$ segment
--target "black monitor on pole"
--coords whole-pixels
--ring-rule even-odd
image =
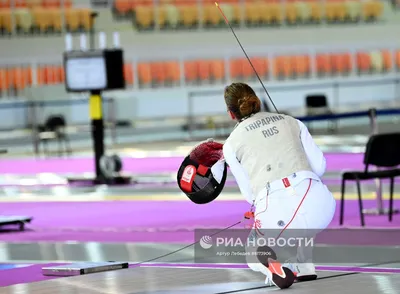
[[[95,49],[94,46],[95,33],[93,28],[90,32],[90,49],[82,48],[82,43],[80,50],[71,50],[71,44],[67,44],[67,50],[63,56],[65,76],[65,84],[67,92],[74,93],[90,92],[89,104],[92,133],[95,169],[95,179],[69,179],[69,182],[86,182],[90,181],[94,184],[121,184],[130,182],[130,177],[117,176],[111,179],[108,174],[104,172],[101,163],[105,156],[104,139],[104,128],[102,100],[102,91],[118,90],[125,89],[125,81],[123,73],[124,61],[123,50],[117,47],[120,44],[114,44],[115,48],[109,49]],[[92,23],[97,15],[95,12],[92,16]],[[84,34],[80,39],[85,41]]]

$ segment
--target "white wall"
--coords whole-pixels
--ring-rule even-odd
[[[400,24],[379,24],[346,26],[342,25],[326,27],[322,26],[313,28],[308,27],[286,28],[270,28],[237,30],[237,34],[245,48],[259,46],[266,48],[272,48],[276,46],[291,46],[294,51],[296,47],[317,45],[334,46],[344,46],[352,44],[365,43],[377,46],[383,46],[387,43],[400,46],[399,29]],[[229,30],[222,29],[205,33],[197,32],[167,32],[159,34],[147,33],[137,33],[133,31],[121,32],[121,43],[126,51],[126,55],[133,57],[153,58],[159,55],[180,56],[189,54],[196,55],[207,53],[217,55],[221,51],[241,54],[240,49]],[[11,59],[17,62],[54,59],[61,60],[61,54],[64,50],[64,37],[44,37],[0,38],[0,63],[7,63]],[[79,44],[79,40],[74,43]]]
[[[305,96],[309,94],[325,94],[331,106],[354,111],[376,105],[399,103],[400,95],[400,75],[393,74],[386,77],[370,77],[341,80],[327,80],[323,81],[311,80],[288,83],[271,83],[266,85],[277,107],[280,111],[303,108]],[[217,114],[226,114],[223,96],[224,85],[210,87],[166,89],[135,91],[109,92],[103,95],[116,98],[117,118],[131,121],[142,120],[147,120],[155,126],[159,124],[161,118],[177,116],[184,117],[188,115],[189,106],[188,93],[196,93],[192,109],[194,115]],[[61,106],[46,106],[40,109],[39,122],[43,122],[48,115],[55,114],[64,114],[69,124],[76,124],[89,123],[89,116],[88,104],[81,100],[77,103],[67,101]],[[29,119],[29,114],[24,107],[15,108],[15,102],[0,101],[0,129],[19,127],[27,126]],[[262,99],[267,97],[258,83],[251,83]],[[108,109],[105,108],[105,118],[108,118]]]

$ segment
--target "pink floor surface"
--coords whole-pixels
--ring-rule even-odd
[[[206,206],[195,205],[188,201],[136,201],[132,202],[126,201],[116,201],[114,202],[84,202],[2,203],[0,214],[5,215],[27,215],[35,217],[31,225],[27,225],[27,232],[1,233],[0,237],[2,241],[78,241],[119,242],[194,242],[193,230],[205,228],[223,228],[241,220],[245,211],[249,208],[247,203],[243,201],[220,201],[211,203]],[[367,228],[400,228],[400,216],[395,215],[392,223],[388,222],[387,216],[366,216],[366,222]],[[346,204],[345,226],[354,228],[360,226],[357,202],[348,200]],[[339,204],[330,228],[338,228]],[[374,207],[376,201],[364,201],[366,208]],[[395,201],[396,206],[400,206],[400,201]]]
[[[67,173],[77,173],[94,172],[94,166],[93,158],[72,158],[38,159],[2,159],[2,163],[0,166],[0,174],[33,174],[50,172],[66,174]],[[181,164],[183,157],[164,157],[142,158],[135,158],[127,157],[123,159],[124,171],[130,173],[148,173],[171,172],[176,172]],[[339,171],[349,169],[363,169],[363,154],[359,153],[354,154],[336,153],[325,153],[327,164],[327,171]]]

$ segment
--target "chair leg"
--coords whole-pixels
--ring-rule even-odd
[[[361,192],[360,182],[358,178],[356,181],[357,185],[358,198],[359,206],[359,211],[360,215],[361,225],[362,226],[364,227],[365,225],[363,209],[363,205],[362,201]]]
[[[346,181],[343,177],[342,179],[341,192],[340,215],[340,225],[343,225],[344,215],[344,210],[345,194],[345,187]]]
[[[394,178],[391,178],[390,181],[390,191],[389,208],[389,222],[392,222],[393,210],[393,199],[394,183]]]
[[[59,136],[57,139],[58,149],[58,156],[61,157],[62,157],[63,153],[62,140]]]
[[[72,151],[69,139],[66,135],[64,138],[67,151],[67,154],[70,155],[72,154]]]
[[[44,140],[43,143],[42,148],[43,146],[43,153],[45,157],[48,157],[48,153],[49,153],[48,149],[47,140]]]

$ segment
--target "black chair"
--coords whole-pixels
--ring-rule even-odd
[[[324,95],[309,95],[307,96],[306,97],[306,108],[307,116],[324,115],[328,115],[333,114],[333,111],[329,108],[327,97]],[[335,120],[330,120],[329,123],[328,128],[329,132],[334,133],[336,132],[337,128],[337,121]],[[311,123],[308,124],[310,128],[311,130]]]
[[[364,171],[354,171],[344,172],[342,176],[341,194],[340,225],[343,225],[345,196],[345,187],[346,181],[356,181],[358,195],[359,209],[361,224],[363,226],[365,225],[362,201],[361,193],[360,182],[364,180],[381,179],[390,179],[390,189],[389,212],[389,221],[392,222],[393,208],[393,197],[394,181],[395,177],[400,176],[400,169],[396,167],[400,164],[400,133],[391,133],[387,134],[380,134],[371,136],[366,146],[366,150],[364,156],[364,161],[365,167]],[[369,171],[369,166],[372,165],[378,168],[386,168],[385,170]]]
[[[67,133],[65,132],[66,124],[65,118],[61,115],[53,115],[48,118],[43,126],[38,126],[38,131],[39,143],[43,143],[43,150],[45,154],[49,154],[47,143],[51,141],[58,141],[58,153],[60,157],[63,153],[62,143],[64,143],[64,149],[68,155],[69,154],[73,153],[70,147],[69,140]]]

